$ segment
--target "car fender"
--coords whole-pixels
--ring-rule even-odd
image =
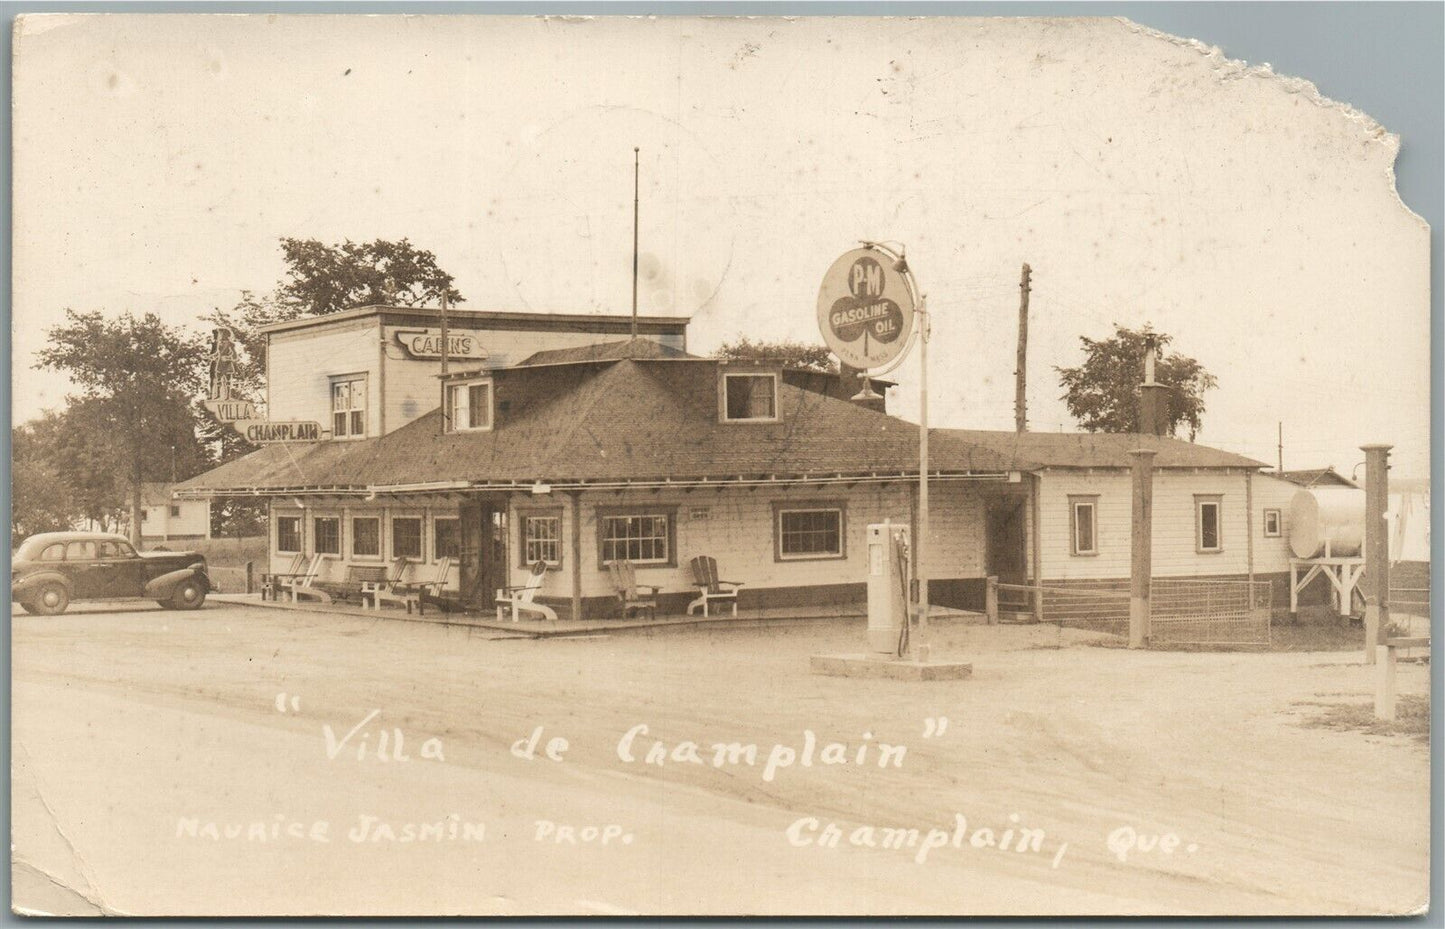
[[[146,597],[156,599],[169,599],[173,594],[176,587],[183,581],[196,578],[201,581],[205,590],[209,592],[211,586],[203,564],[197,564],[181,569],[174,570],[158,576],[147,582],[144,589]]]
[[[12,582],[12,599],[18,599],[29,593],[37,590],[43,585],[49,583],[60,583],[65,589],[68,596],[73,596],[73,581],[63,573],[56,571],[42,571],[30,574]]]

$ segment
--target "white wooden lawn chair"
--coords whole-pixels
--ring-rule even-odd
[[[398,583],[393,586],[393,593],[397,596],[414,596],[419,614],[424,615],[427,595],[438,599],[447,585],[453,560],[450,556],[444,556],[437,562],[435,571],[431,580],[416,580],[406,583]]]
[[[320,574],[326,560],[334,556],[323,554],[316,554],[311,559],[305,573],[290,579],[281,579],[280,583],[282,588],[290,591],[293,604],[304,598],[327,604],[334,602],[331,593],[313,586]]]
[[[405,607],[409,615],[415,605],[419,610],[421,603],[421,591],[413,586],[405,584],[403,580],[409,561],[403,557],[395,559],[384,580],[379,582],[362,582],[361,598],[364,605],[369,599],[372,607],[379,611],[384,603],[394,603]]]
[[[614,589],[620,603],[622,616],[625,620],[629,612],[647,612],[655,621],[657,612],[657,598],[661,587],[654,585],[637,584],[635,567],[631,561],[617,560],[608,563]]]
[[[540,560],[533,565],[526,584],[498,589],[496,593],[497,613],[498,621],[503,621],[505,610],[510,606],[512,622],[518,622],[520,612],[530,612],[539,614],[544,619],[557,622],[558,618],[554,610],[544,604],[534,602],[534,598],[540,587],[546,571],[546,563]]]
[[[701,595],[687,606],[687,613],[691,614],[700,606],[705,617],[709,615],[709,604],[713,601],[732,602],[732,616],[737,617],[738,594],[744,583],[723,580],[719,579],[716,559],[709,556],[697,556],[690,561],[695,583]]]
[[[284,582],[304,576],[306,565],[306,555],[298,552],[294,556],[288,568],[282,572],[264,573],[261,578],[261,600],[279,600]]]

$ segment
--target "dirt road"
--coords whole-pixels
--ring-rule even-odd
[[[532,641],[449,627],[240,607],[215,607],[196,613],[109,609],[13,620],[14,903],[34,911],[159,914],[816,913],[831,914],[1406,913],[1426,905],[1429,749],[1416,741],[1305,726],[1323,703],[1363,703],[1372,686],[1355,653],[1258,654],[1134,652],[1089,646],[1087,636],[1047,628],[954,626],[936,631],[934,652],[973,661],[973,679],[923,685],[810,676],[809,654],[857,650],[863,637],[857,624]],[[1425,668],[1403,668],[1401,692],[1425,692]],[[512,750],[542,726],[530,761]]]

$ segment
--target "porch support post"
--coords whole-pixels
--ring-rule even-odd
[[[569,491],[571,502],[571,607],[573,621],[580,621],[582,617],[582,607],[581,522],[580,491]]]

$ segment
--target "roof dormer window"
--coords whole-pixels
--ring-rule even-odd
[[[776,373],[764,372],[723,373],[721,389],[722,422],[778,422],[778,391],[779,377]]]
[[[456,381],[446,385],[445,394],[446,431],[451,432],[488,430],[492,428],[493,418],[493,398],[492,383],[490,379]]]

